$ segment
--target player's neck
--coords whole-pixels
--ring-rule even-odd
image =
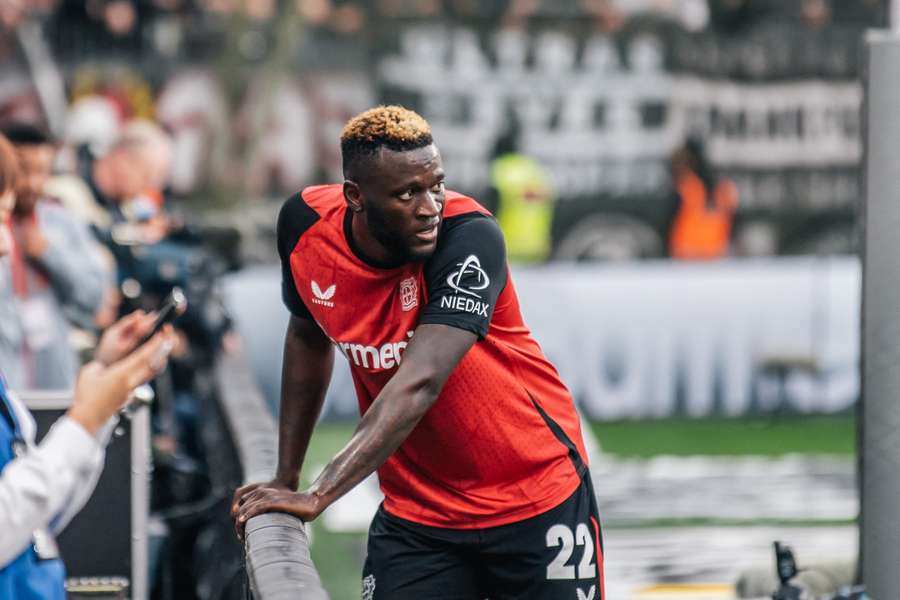
[[[351,250],[362,260],[368,264],[381,268],[394,268],[403,263],[378,241],[371,233],[364,213],[348,211],[350,215],[350,226],[345,228]]]

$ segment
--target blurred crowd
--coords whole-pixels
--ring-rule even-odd
[[[27,122],[39,125],[60,143],[52,169],[82,176],[87,153],[103,156],[133,120],[154,121],[169,134],[170,167],[164,193],[175,200],[190,200],[193,208],[281,197],[307,184],[341,177],[336,138],[345,119],[379,102],[403,103],[425,114],[445,141],[445,161],[453,168],[455,188],[508,213],[501,218],[510,239],[520,238],[522,260],[691,256],[675,238],[700,229],[676,223],[676,213],[688,211],[715,231],[706,236],[720,238],[729,230],[735,199],[718,203],[713,188],[717,185],[710,160],[701,180],[706,188],[679,185],[672,153],[686,141],[656,135],[680,122],[685,101],[666,96],[670,76],[681,72],[711,80],[800,81],[824,77],[837,86],[855,75],[857,37],[863,27],[886,22],[886,0],[0,0],[0,123]],[[845,232],[855,199],[853,192],[837,192],[834,201],[814,198],[806,170],[758,168],[729,159],[744,180],[736,182],[745,199],[737,198],[738,218],[763,207],[748,227],[738,224],[743,254],[776,254],[805,236],[809,214],[840,206],[839,214],[820,215]],[[595,102],[585,134],[608,147],[593,151],[601,159],[567,171],[565,149],[584,127],[569,126],[569,118],[579,119],[579,102]],[[142,191],[122,212],[142,221],[145,234],[162,239],[165,221],[154,216],[160,192]],[[531,120],[526,136],[508,150],[539,160],[493,162],[505,153],[492,151],[510,122],[509,113]],[[501,95],[485,83],[520,73],[540,87],[547,107],[538,111],[515,86]],[[391,61],[423,60],[423,71],[416,78],[388,77]],[[856,180],[851,167],[835,172],[825,160],[810,169],[828,170],[837,191]],[[722,113],[711,87],[695,110],[711,121]],[[537,181],[535,190],[514,192],[509,184],[518,170]],[[611,71],[591,89],[565,98],[563,89]],[[563,157],[553,163],[535,155],[535,140],[549,138],[544,152]],[[432,94],[427,80],[439,77],[454,92]],[[459,88],[470,78],[484,89],[480,96]],[[591,220],[599,212],[617,212],[619,222]],[[684,193],[689,188],[706,201],[684,204]],[[601,196],[621,187],[626,201]],[[556,82],[553,64],[569,76]],[[799,32],[786,42],[783,28]],[[440,31],[447,24],[458,24],[456,32]],[[634,224],[626,234],[620,216]],[[602,91],[621,87],[623,93],[615,96]]]
[[[371,0],[4,0],[0,19],[6,28],[14,27],[29,17],[50,21],[63,48],[82,50],[86,48],[116,50],[171,51],[173,39],[200,35],[227,26],[229,20],[238,19],[247,24],[275,24],[278,20],[298,18],[310,28],[340,35],[360,34],[381,18],[467,20],[524,27],[531,19],[580,17],[590,20],[601,29],[619,28],[630,18],[643,14],[671,17],[697,29],[711,22],[720,27],[732,28],[749,26],[755,19],[774,12],[819,28],[833,19],[871,22],[873,15],[884,11],[883,2],[876,0],[837,1],[833,0],[802,0],[786,3],[773,0]]]
[[[214,400],[214,362],[227,339],[230,323],[216,288],[217,278],[224,269],[197,234],[180,225],[167,211],[163,191],[171,163],[171,139],[163,129],[149,120],[130,120],[117,130],[102,154],[89,147],[64,145],[46,129],[34,123],[7,121],[0,128],[0,243],[6,251],[0,253],[0,373],[8,388],[18,393],[33,390],[72,390],[82,363],[101,360],[98,339],[126,316],[142,319],[144,331],[150,327],[154,313],[172,293],[187,296],[188,309],[175,320],[169,369],[153,382],[157,400],[152,407],[153,458],[152,509],[159,516],[209,493],[208,471],[200,433],[203,410]],[[153,554],[153,561],[178,563],[189,550],[173,548],[170,554]],[[178,568],[169,568],[166,581],[179,586]],[[177,538],[177,526],[169,531]]]

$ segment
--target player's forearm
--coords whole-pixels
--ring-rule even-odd
[[[446,376],[440,373],[422,374],[408,381],[392,381],[388,383],[362,418],[352,438],[327,466],[307,492],[318,498],[320,512],[376,470],[396,451],[437,399]]]
[[[291,488],[296,489],[310,439],[323,404],[327,382],[308,382],[298,377],[288,380],[283,380],[279,420],[278,465],[276,475],[276,479]]]
[[[323,340],[312,338],[308,335],[307,324],[292,319],[285,340],[284,358],[279,423],[279,455],[276,479],[293,489],[297,486],[299,476],[312,433],[322,408],[333,365],[333,351],[327,338]]]

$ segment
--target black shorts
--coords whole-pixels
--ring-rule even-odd
[[[584,472],[580,486],[566,501],[545,513],[523,521],[488,529],[464,530],[429,527],[398,518],[379,508],[370,528],[368,540],[368,554],[363,571],[362,600],[512,600],[604,600],[602,542],[596,501],[589,474]]]

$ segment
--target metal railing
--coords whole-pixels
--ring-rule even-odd
[[[329,600],[310,555],[308,535],[304,523],[296,517],[282,513],[271,513],[253,517],[246,523],[244,541],[245,563],[252,593],[256,600]],[[221,405],[241,462],[245,483],[271,480],[275,471],[277,458],[275,421],[259,391],[248,364],[240,352],[232,351],[221,355],[217,368],[217,378],[220,384]]]

